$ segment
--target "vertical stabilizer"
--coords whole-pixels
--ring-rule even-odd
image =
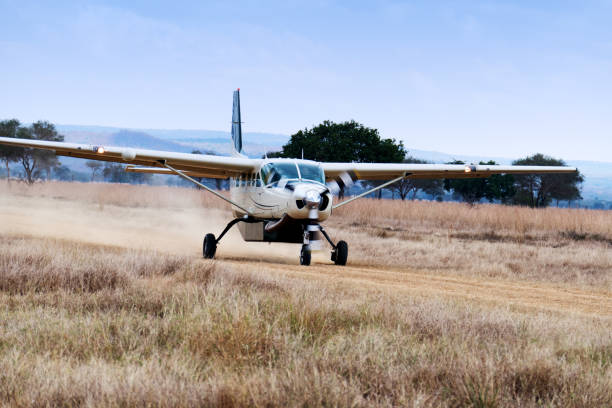
[[[233,94],[233,103],[232,126],[231,133],[233,144],[233,151],[234,155],[242,155],[242,136],[241,123],[240,100],[239,87]]]

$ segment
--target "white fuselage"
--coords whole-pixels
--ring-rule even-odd
[[[318,221],[324,221],[330,216],[332,205],[332,195],[324,183],[325,179],[323,172],[318,163],[306,160],[284,159],[273,159],[264,161],[256,173],[244,174],[239,177],[230,179],[230,189],[231,199],[246,209],[251,217],[264,220],[281,219],[285,214],[294,219],[309,219],[309,209],[302,200],[308,191],[316,191],[321,197],[321,204],[318,209]],[[241,217],[246,215],[242,209],[232,206],[235,217]],[[306,173],[316,167],[318,173],[313,177]],[[291,173],[293,165],[295,169],[295,174]]]

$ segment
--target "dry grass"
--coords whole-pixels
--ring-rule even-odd
[[[422,296],[360,284],[348,285],[336,279],[322,280],[291,272],[295,266],[279,264],[249,263],[202,260],[196,252],[172,253],[164,240],[157,251],[130,247],[130,236],[119,246],[54,238],[51,229],[34,236],[0,231],[0,406],[372,406],[579,407],[612,406],[612,319],[516,308],[454,298]],[[336,235],[350,234],[352,262],[376,265],[375,250],[395,258],[381,263],[397,268],[408,258],[429,273],[521,281],[543,281],[560,274],[556,281],[571,288],[610,285],[609,248],[604,241],[564,235],[552,225],[569,226],[583,234],[608,235],[610,220],[605,212],[535,212],[538,221],[522,231],[515,225],[531,222],[530,210],[484,206],[469,208],[454,204],[427,204],[434,215],[428,215],[426,204],[366,202],[359,204],[371,218],[359,219],[364,213],[341,212],[329,224]],[[50,198],[50,190],[12,191],[10,199],[1,200],[0,222],[10,222],[18,211],[6,202],[15,200],[36,218],[34,200],[43,195],[42,206],[73,200],[81,201],[79,218],[108,213],[123,220],[128,231],[137,212],[168,218],[164,205],[191,215],[191,206],[198,210],[204,205],[193,192],[176,189],[165,204],[155,197],[167,188],[119,186],[118,190],[94,199],[95,186],[87,186],[87,196],[80,187],[55,185],[61,192]],[[556,261],[573,254],[575,262],[558,271]],[[594,272],[588,277],[574,275],[579,262]],[[134,211],[121,201],[122,196],[143,207]],[[516,241],[524,234],[541,237],[543,241]],[[155,227],[172,234],[172,223],[164,222]],[[504,273],[509,256],[519,266]],[[494,226],[495,238],[480,236]],[[523,221],[511,223],[513,212]],[[481,227],[480,216],[489,224]]]
[[[527,280],[612,289],[612,212],[606,211],[550,208],[546,209],[535,209],[494,205],[470,205],[458,203],[413,202],[362,200],[336,211],[329,224],[335,236],[349,236],[353,251],[360,256],[353,261],[367,265],[409,266],[429,270],[435,273]]]
[[[1,265],[19,263],[22,272],[31,277],[42,275],[26,284],[19,280],[4,280],[0,296],[0,312],[3,317],[0,335],[0,399],[9,406],[72,405],[143,406],[150,405],[173,406],[386,406],[405,405],[428,406],[604,406],[612,404],[612,334],[610,321],[573,318],[546,314],[525,315],[505,310],[440,299],[406,298],[387,293],[361,293],[299,279],[270,277],[262,271],[242,272],[213,261],[168,256],[164,254],[76,244],[64,241],[5,236],[0,245]],[[69,278],[56,285],[50,278],[68,270],[85,272],[103,264],[102,276],[95,285],[74,284]]]
[[[527,207],[505,206],[490,204],[471,205],[451,202],[443,203],[421,201],[407,202],[369,199],[362,200],[338,210],[335,215],[346,224],[377,229],[378,235],[387,236],[406,234],[434,233],[443,230],[451,238],[475,239],[496,242],[533,243],[537,241],[592,241],[612,247],[612,212],[603,210],[571,209],[548,208],[544,209],[532,209]]]

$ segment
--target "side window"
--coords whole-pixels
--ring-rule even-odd
[[[270,173],[272,169],[272,165],[270,164],[266,164],[266,165],[262,167],[261,172],[263,183],[265,185],[267,185],[269,182],[268,178],[269,180]]]

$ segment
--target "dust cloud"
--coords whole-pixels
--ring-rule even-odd
[[[109,245],[137,249],[155,250],[170,253],[198,257],[202,256],[202,241],[205,234],[210,232],[218,236],[231,218],[230,212],[217,209],[208,209],[192,206],[168,208],[128,207],[105,205],[47,197],[28,197],[6,194],[0,195],[0,234],[17,235],[63,239],[95,244]],[[255,261],[295,264],[299,263],[299,245],[287,244],[273,244],[243,241],[238,230],[234,227],[222,240],[217,250],[217,257],[221,259],[247,259]],[[320,255],[323,263],[327,257],[326,253]]]

